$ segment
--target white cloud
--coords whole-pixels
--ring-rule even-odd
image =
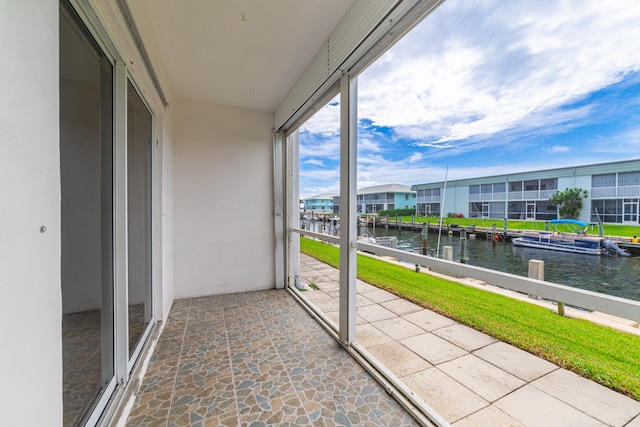
[[[570,150],[570,148],[566,146],[558,145],[553,145],[547,149],[548,152],[555,153],[560,153],[569,152]]]
[[[302,163],[306,165],[311,165],[320,167],[324,167],[325,165],[323,161],[313,158],[303,161]]]
[[[562,109],[569,103],[578,101],[593,92],[620,80],[628,73],[640,69],[640,9],[634,1],[598,2],[594,1],[530,2],[467,2],[451,0],[445,3],[395,47],[363,73],[359,80],[359,116],[371,119],[375,125],[394,127],[398,135],[424,140],[423,144],[482,138],[513,128],[535,128],[566,123],[582,116],[584,111]]]
[[[417,163],[423,159],[423,154],[419,152],[414,152],[408,159],[408,163],[411,164]]]

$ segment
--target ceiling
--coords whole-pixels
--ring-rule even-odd
[[[174,96],[192,98],[220,104],[271,112],[275,111],[293,85],[348,10],[355,0],[169,0],[128,0],[136,23],[145,21],[146,25],[138,25],[144,43],[157,46],[158,54],[152,57],[154,68],[158,68],[157,61],[162,59]]]

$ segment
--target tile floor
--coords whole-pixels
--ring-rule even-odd
[[[76,425],[87,409],[102,391],[101,387],[102,371],[102,341],[101,310],[89,310],[87,311],[65,314],[62,321],[63,365],[63,427]],[[129,307],[129,341],[130,355],[149,324],[145,319],[144,304],[134,304]]]
[[[158,342],[127,422],[127,426],[307,426],[414,426],[418,425],[404,409],[384,391],[372,377],[285,291],[274,290],[188,299],[175,301],[166,325]]]

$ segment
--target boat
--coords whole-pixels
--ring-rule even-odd
[[[593,255],[600,255],[605,254],[612,255],[629,256],[629,252],[619,247],[616,242],[597,236],[592,236],[587,234],[588,223],[582,221],[571,219],[550,220],[550,222],[553,226],[553,231],[538,231],[532,230],[523,232],[521,236],[512,240],[514,245],[527,247]],[[557,230],[556,226],[565,224],[577,228],[577,232],[562,232]]]
[[[640,243],[626,242],[621,242],[618,244],[620,248],[626,250],[632,254],[640,254]]]

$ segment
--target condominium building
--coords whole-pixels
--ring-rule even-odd
[[[586,191],[587,196],[584,201],[579,220],[583,221],[632,224],[639,224],[640,176],[640,160],[614,162],[483,177],[449,181],[429,183],[413,185],[411,189],[417,191],[417,213],[424,215],[439,215],[441,210],[445,215],[451,213],[462,214],[467,217],[502,219],[547,220],[558,218],[558,208],[548,200],[557,192],[572,188],[579,188]]]
[[[303,212],[320,213],[333,213],[333,201],[334,197],[337,197],[337,194],[331,193],[325,193],[302,199]]]
[[[385,210],[402,209],[416,209],[416,192],[412,190],[410,186],[393,183],[362,188],[357,191],[357,213],[362,214],[375,214]],[[340,197],[336,195],[333,199],[333,213],[340,213]]]

